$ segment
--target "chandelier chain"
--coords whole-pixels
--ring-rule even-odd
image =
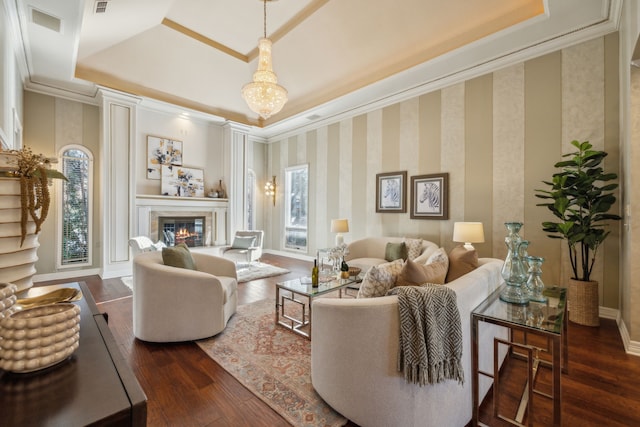
[[[267,0],[264,0],[264,8],[263,19],[264,37],[264,38],[268,37],[266,36],[267,20],[266,14],[267,8]]]

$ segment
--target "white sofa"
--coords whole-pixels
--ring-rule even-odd
[[[352,242],[347,245],[347,253],[344,258],[347,263],[351,266],[359,267],[365,272],[372,266],[386,263],[385,256],[386,247],[387,243],[400,243],[406,240],[404,237],[367,237]],[[421,246],[421,254],[429,254],[436,251],[439,247],[434,243],[427,240],[423,240]]]
[[[197,252],[190,252],[195,261],[197,270],[192,270],[164,265],[161,251],[139,253],[133,260],[133,330],[135,338],[151,342],[171,342],[196,340],[216,335],[224,329],[230,317],[235,313],[237,306],[237,279],[235,263],[224,258]]]
[[[470,312],[504,282],[500,273],[504,261],[490,258],[481,258],[477,269],[447,284],[456,292],[463,335],[463,362],[465,380],[463,386],[452,380],[422,387],[406,383],[402,373],[397,371],[398,344],[400,327],[397,296],[355,299],[321,298],[314,300],[312,310],[311,368],[312,382],[315,389],[330,406],[350,420],[363,427],[390,426],[450,427],[465,426],[472,418],[471,327]],[[486,372],[493,372],[493,336],[507,337],[506,329],[480,322],[480,369]],[[481,376],[480,389],[482,399],[491,385],[491,380]]]

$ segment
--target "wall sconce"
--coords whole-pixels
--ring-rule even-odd
[[[265,184],[265,194],[267,197],[271,197],[273,201],[273,206],[275,206],[276,194],[276,176],[273,176],[271,181],[267,181]]]

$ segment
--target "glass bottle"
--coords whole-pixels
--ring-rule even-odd
[[[542,271],[541,266],[545,258],[533,256],[528,256],[527,259],[529,265],[528,278],[526,285],[529,300],[537,302],[545,303],[549,300],[542,293],[545,286],[541,278]]]
[[[312,287],[314,287],[314,288],[319,286],[319,271],[317,263],[317,259],[314,259],[314,265],[312,269],[311,280],[312,278]]]
[[[516,304],[528,304],[529,300],[526,291],[522,288],[527,279],[527,270],[523,261],[520,256],[521,245],[523,241],[518,233],[523,225],[521,222],[507,222],[505,225],[509,233],[505,238],[505,243],[508,249],[508,251],[501,273],[507,285],[500,294],[500,299],[506,302]]]

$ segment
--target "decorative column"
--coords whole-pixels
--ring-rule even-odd
[[[99,218],[102,222],[103,240],[102,269],[101,277],[108,278],[129,275],[131,270],[128,240],[133,234],[135,208],[135,138],[137,126],[137,106],[140,101],[139,98],[101,88],[100,93],[102,98],[101,111],[102,128],[101,139],[102,153],[101,178],[101,206]]]
[[[229,203],[227,227],[228,233],[231,239],[236,230],[240,230],[245,228],[246,220],[246,179],[247,161],[246,156],[248,139],[249,127],[235,123],[228,122],[223,126],[224,132],[223,142],[224,146],[224,162],[225,168],[229,167],[229,170],[225,170],[225,174],[228,178],[228,197]]]

